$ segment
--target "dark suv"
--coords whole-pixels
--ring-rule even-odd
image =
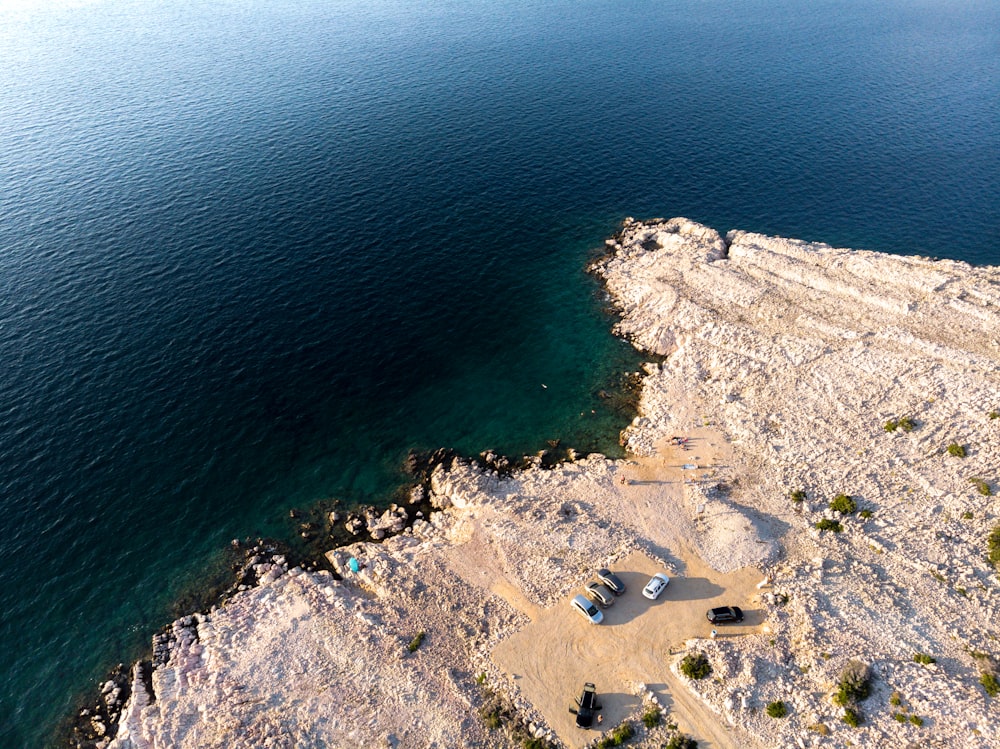
[[[619,577],[607,569],[601,569],[596,572],[599,580],[617,596],[624,594],[626,589],[624,584]]]
[[[742,611],[739,607],[731,606],[719,607],[711,609],[707,612],[707,618],[710,623],[714,624],[737,623],[742,622],[744,617]]]
[[[570,711],[576,714],[576,726],[583,728],[590,728],[593,724],[595,714],[603,708],[597,701],[596,690],[595,684],[587,682],[584,686],[581,696],[576,699],[577,709],[570,708]]]

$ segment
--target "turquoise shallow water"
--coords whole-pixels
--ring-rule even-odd
[[[27,1],[0,6],[0,477],[0,746],[43,745],[79,695],[117,661],[132,658],[170,614],[170,603],[203,575],[232,537],[287,532],[287,509],[326,497],[378,502],[398,483],[400,460],[411,447],[534,452],[556,437],[582,449],[612,450],[625,418],[598,396],[638,359],[609,334],[598,289],[583,271],[587,257],[625,217],[685,215],[723,230],[741,228],[873,249],[1000,263],[1000,8],[986,2],[734,2],[446,2],[135,2],[103,0],[57,4]]]

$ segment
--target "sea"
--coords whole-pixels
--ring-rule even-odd
[[[625,218],[685,216],[724,231],[737,228],[853,247],[958,259],[975,264],[1000,264],[1000,3],[987,0],[0,0],[0,747],[58,746],[65,721],[116,665],[143,656],[153,633],[183,611],[178,605],[220,568],[233,538],[295,536],[288,511],[326,501],[385,504],[406,478],[401,468],[408,451],[450,447],[472,456],[488,448],[513,456],[536,453],[550,442],[618,456],[617,434],[634,415],[613,395],[643,358],[613,335],[605,298],[585,266]]]

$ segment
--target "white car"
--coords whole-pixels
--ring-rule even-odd
[[[593,624],[600,624],[603,620],[603,615],[596,605],[583,596],[578,594],[571,601],[571,607]]]
[[[662,592],[669,585],[669,579],[667,575],[663,573],[656,573],[647,584],[641,593],[647,598],[653,600],[657,599]]]

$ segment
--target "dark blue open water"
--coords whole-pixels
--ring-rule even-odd
[[[613,450],[623,418],[596,395],[636,360],[610,333],[584,261],[624,216],[685,215],[723,230],[742,228],[874,249],[1000,263],[1000,5],[990,0],[432,0],[104,1],[59,3],[23,1],[0,5],[0,714],[0,746],[41,746],[77,697],[117,661],[129,659],[169,617],[169,605],[235,536],[284,531],[288,507],[331,496],[376,502],[396,485],[400,460],[412,446],[532,453],[553,437],[585,449]]]

